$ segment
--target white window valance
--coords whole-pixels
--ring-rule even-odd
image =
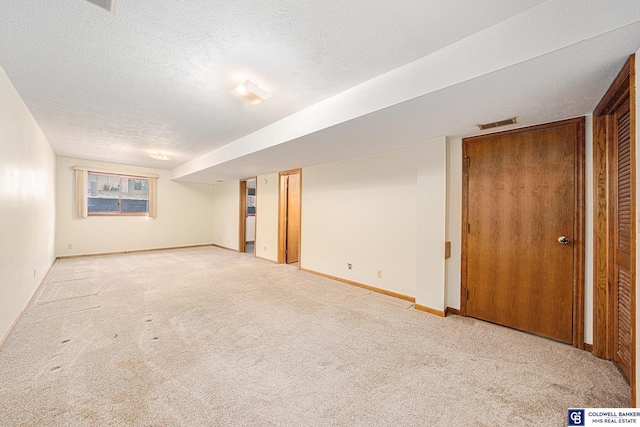
[[[136,173],[125,172],[110,170],[81,166],[73,166],[73,170],[80,171],[93,172],[105,174],[109,174],[113,175],[134,177],[147,178],[159,178],[159,175],[155,174],[148,174],[136,172]]]

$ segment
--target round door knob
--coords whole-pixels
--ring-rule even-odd
[[[570,241],[566,236],[562,236],[558,238],[558,242],[564,245],[568,244]]]

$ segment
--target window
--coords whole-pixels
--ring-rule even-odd
[[[75,166],[76,176],[76,215],[81,218],[89,216],[148,216],[152,218],[156,218],[156,199],[157,175],[128,175],[110,171],[98,170]]]
[[[88,172],[87,206],[89,215],[133,215],[148,214],[149,210],[149,202],[148,179],[132,178],[133,177]]]
[[[148,179],[135,179],[133,180],[134,184],[134,190],[139,191],[148,191],[149,185],[148,186],[149,182]]]

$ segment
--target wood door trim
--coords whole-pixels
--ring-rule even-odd
[[[619,104],[621,99],[624,99],[625,95],[630,92],[632,87],[629,83],[634,60],[633,59],[635,55],[631,55],[627,61],[623,66],[621,70],[595,109],[593,113],[595,116],[607,115],[616,109]]]
[[[609,165],[615,160],[610,142],[615,140],[613,133],[614,129],[613,114],[624,100],[629,99],[630,107],[631,188],[631,284],[631,328],[631,358],[630,369],[631,407],[637,406],[636,378],[636,282],[636,180],[635,176],[636,166],[635,152],[636,148],[636,124],[635,55],[631,55],[594,111],[593,115],[594,193],[594,326],[593,354],[600,358],[613,359],[614,353],[613,332],[614,320],[614,268],[612,264],[615,249],[611,243],[610,235],[614,232],[615,218],[609,218],[610,205],[615,202],[611,197],[609,190],[611,178],[608,172]]]
[[[593,115],[593,142],[594,216],[594,272],[593,309],[594,323],[592,351],[597,358],[612,359],[612,350],[607,325],[612,324],[611,296],[610,277],[608,263],[611,249],[609,243],[609,181],[607,167],[609,161],[608,134],[611,127],[607,122],[611,120],[606,116]]]
[[[574,183],[576,197],[574,203],[576,215],[574,222],[575,249],[574,254],[573,313],[573,346],[582,349],[584,345],[584,298],[585,232],[584,228],[585,218],[585,205],[584,201],[585,181],[585,156],[584,152],[585,136],[585,117],[579,117],[571,119],[516,129],[485,135],[476,136],[463,139],[463,174],[462,215],[461,286],[461,297],[460,312],[462,316],[467,316],[467,302],[466,298],[468,271],[467,267],[468,261],[467,246],[468,242],[467,231],[467,224],[469,220],[469,177],[467,160],[470,143],[489,140],[511,135],[524,134],[571,126],[576,126],[575,155]]]
[[[246,178],[245,180],[240,180],[239,191],[240,196],[239,211],[239,229],[238,252],[245,252],[246,248],[246,219],[245,221],[247,205],[246,204],[246,194],[247,182]]]
[[[301,168],[295,168],[297,169],[293,169],[282,171],[279,172],[279,175],[289,175],[299,173],[301,174],[302,170]]]
[[[585,325],[584,314],[585,284],[585,217],[586,213],[585,194],[585,172],[586,168],[585,161],[585,117],[574,119],[576,127],[577,135],[575,154],[576,158],[574,175],[576,179],[575,187],[576,191],[576,196],[574,208],[576,215],[574,223],[574,236],[578,236],[576,240],[577,247],[574,253],[574,273],[573,342],[573,346],[580,349],[584,349],[584,337]]]
[[[598,358],[613,359],[613,332],[610,328],[613,323],[613,270],[609,266],[609,260],[613,259],[615,249],[610,243],[609,235],[614,232],[614,219],[609,217],[610,201],[610,178],[608,174],[608,166],[613,160],[613,149],[607,141],[613,141],[613,117],[609,114],[615,110],[615,106],[619,105],[620,98],[626,98],[626,92],[623,86],[630,87],[631,61],[627,61],[594,112],[594,128],[593,132],[594,156],[594,333],[593,352]]]
[[[636,267],[636,213],[636,156],[635,158],[636,148],[636,97],[635,62],[635,54],[630,56],[629,60],[630,102],[630,147],[632,155],[631,160],[631,168],[632,172],[631,177],[631,216],[631,287],[631,373],[630,377],[631,391],[631,403],[632,407],[636,407],[636,340]]]
[[[613,289],[615,275],[613,257],[615,249],[611,244],[610,233],[614,233],[615,218],[610,218],[609,213],[611,205],[614,201],[610,197],[611,178],[608,173],[609,166],[614,160],[613,155],[614,151],[608,141],[614,141],[614,131],[613,114],[624,100],[629,99],[630,115],[631,179],[631,283],[636,284],[636,192],[636,160],[635,156],[636,144],[636,124],[635,55],[631,55],[593,113],[593,156],[594,184],[594,245],[593,336],[593,355],[605,359],[613,359],[614,345],[613,341],[614,309]],[[636,407],[636,288],[634,284],[631,288],[631,363],[629,377],[631,389],[631,406]]]
[[[286,229],[286,223],[284,214],[286,210],[286,192],[282,184],[282,177],[288,175],[299,174],[300,178],[300,189],[302,189],[302,169],[298,168],[279,172],[278,177],[278,244],[277,263],[280,264],[285,263]],[[298,263],[298,268],[301,269],[301,243],[302,237],[300,232],[300,237],[298,247],[299,260]],[[300,206],[300,216],[302,216],[302,206]]]
[[[279,173],[278,176],[278,242],[277,263],[280,264],[284,263],[285,259],[286,226],[286,221],[283,213],[286,212],[286,190],[283,184],[283,177],[287,174]]]
[[[239,192],[240,190],[239,223],[239,239],[238,252],[246,252],[246,221],[247,199],[247,181],[252,180],[256,180],[256,199],[257,197],[257,176],[251,177],[240,180],[240,185]],[[254,241],[254,257],[257,252],[257,247]],[[257,214],[258,216],[257,209],[255,214],[256,224],[257,228]]]

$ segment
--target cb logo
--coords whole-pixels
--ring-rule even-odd
[[[568,426],[572,427],[573,426],[585,426],[585,410],[583,409],[569,409],[568,412]]]

